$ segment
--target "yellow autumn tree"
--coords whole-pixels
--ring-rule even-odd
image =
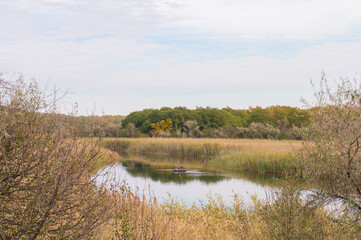
[[[160,122],[155,123],[151,123],[150,126],[153,129],[150,132],[153,137],[158,137],[161,133],[166,132],[170,132],[173,128],[173,124],[170,118],[167,118],[169,119],[158,121]]]

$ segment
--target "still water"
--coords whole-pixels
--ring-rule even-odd
[[[266,194],[274,188],[277,184],[277,178],[273,176],[254,175],[242,173],[221,172],[207,169],[193,168],[188,165],[185,173],[177,173],[172,170],[177,167],[172,165],[167,166],[156,164],[151,164],[129,159],[127,159],[114,165],[104,168],[103,171],[107,171],[112,177],[118,181],[123,181],[134,191],[138,191],[140,195],[145,195],[147,199],[151,196],[157,198],[157,201],[161,203],[167,200],[171,196],[179,201],[184,203],[189,206],[195,202],[198,206],[201,202],[207,202],[210,195],[215,196],[221,196],[227,205],[231,205],[235,193],[242,197],[246,205],[251,204],[251,195],[257,195],[258,198],[262,199],[266,198]]]

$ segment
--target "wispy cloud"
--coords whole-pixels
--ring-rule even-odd
[[[361,17],[358,11],[361,6],[361,2],[356,0],[346,0],[341,2],[337,0],[328,0],[312,1],[308,0],[292,1],[286,0],[270,1],[264,0],[244,1],[230,0],[226,1],[222,0],[200,0],[196,1],[188,0],[165,0],[158,3],[158,11],[170,20],[165,26],[172,27],[177,26],[181,28],[191,28],[215,33],[231,36],[255,38],[262,37],[318,38],[336,34],[345,34],[354,26],[360,26]]]
[[[80,102],[84,109],[92,107],[94,100],[110,113],[125,113],[145,107],[168,105],[185,105],[190,107],[206,105],[213,106],[233,106],[280,104],[297,104],[299,97],[308,91],[308,78],[318,78],[321,71],[325,70],[330,77],[360,72],[361,56],[356,52],[361,52],[361,1],[322,0],[318,1],[302,0],[297,1],[281,0],[276,1],[256,0],[252,1],[218,0],[139,0],[129,1],[107,0],[0,0],[0,30],[0,71],[13,72],[23,72],[28,78],[35,77],[41,82],[52,81],[62,88],[70,87],[75,92],[74,99]]]

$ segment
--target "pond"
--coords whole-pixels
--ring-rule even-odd
[[[173,171],[177,166],[176,162],[168,161],[158,161],[153,159],[149,159],[136,157],[128,157],[113,165],[102,169],[107,172],[118,181],[123,181],[134,191],[138,191],[140,195],[144,194],[146,198],[155,197],[160,204],[171,197],[189,206],[193,203],[200,204],[200,201],[207,202],[210,195],[215,196],[221,196],[224,201],[227,205],[232,203],[232,201],[235,193],[242,197],[246,205],[251,204],[251,195],[257,195],[258,198],[262,199],[266,198],[266,192],[271,190],[277,186],[278,180],[276,176],[246,173],[242,173],[238,171],[230,171],[226,172],[212,169],[202,168],[195,164],[191,164],[192,161],[182,161],[185,165],[186,172],[182,173],[178,173]]]

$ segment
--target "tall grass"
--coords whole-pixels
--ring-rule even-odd
[[[123,138],[119,139],[103,139],[103,146],[119,153],[127,153],[178,159],[193,159],[204,165],[202,167],[222,169],[236,169],[255,172],[267,172],[274,173],[291,172],[295,171],[296,165],[294,156],[292,152],[300,147],[302,143],[298,141],[257,140],[241,139],[186,139],[164,138],[142,138],[130,139]]]
[[[291,173],[296,171],[297,166],[294,155],[291,153],[272,153],[270,152],[258,153],[238,152],[236,153],[223,155],[216,157],[210,161],[210,165],[215,166],[223,166],[229,169],[237,169],[245,171],[265,173],[282,173],[286,172]]]
[[[300,190],[284,188],[277,192],[269,194],[269,198],[261,201],[254,196],[252,205],[246,204],[236,193],[231,206],[226,204],[219,196],[210,195],[208,201],[200,205],[195,204],[189,207],[170,197],[162,204],[158,204],[156,198],[149,199],[141,198],[139,192],[132,192],[125,185],[117,194],[117,208],[119,212],[117,217],[106,223],[103,228],[93,239],[172,239],[176,240],[201,239],[266,239],[358,239],[361,230],[347,217],[341,215],[330,218],[327,211],[311,203],[306,203],[301,200]],[[252,147],[258,146],[257,151],[262,152],[259,146],[278,152],[284,152],[279,148],[270,148],[271,142],[264,142],[254,142]],[[111,155],[111,151],[104,154]],[[106,159],[112,159],[109,155]]]
[[[115,219],[104,227],[97,237],[99,239],[172,239],[176,240],[201,239],[248,239],[356,239],[360,232],[355,228],[345,226],[352,223],[340,217],[334,221],[327,217],[327,212],[320,208],[311,205],[307,205],[301,201],[299,191],[285,189],[281,191],[271,195],[272,201],[260,201],[254,197],[252,206],[246,207],[239,195],[234,195],[233,206],[227,206],[219,196],[209,196],[209,201],[205,205],[188,207],[171,198],[162,205],[157,204],[156,199],[147,201],[138,197],[138,194],[129,192],[125,189],[119,195],[119,207],[121,214]]]
[[[215,141],[210,139],[186,139],[166,138],[168,139],[160,138],[137,138],[133,139],[127,138],[122,138],[120,139],[104,139],[103,142],[104,146],[109,148],[115,151],[132,153],[147,154],[152,155],[150,154],[166,155],[170,157],[182,158],[183,157],[192,157],[197,158],[214,156],[226,150],[228,152],[232,150],[233,146],[225,144],[221,145],[219,141]]]

